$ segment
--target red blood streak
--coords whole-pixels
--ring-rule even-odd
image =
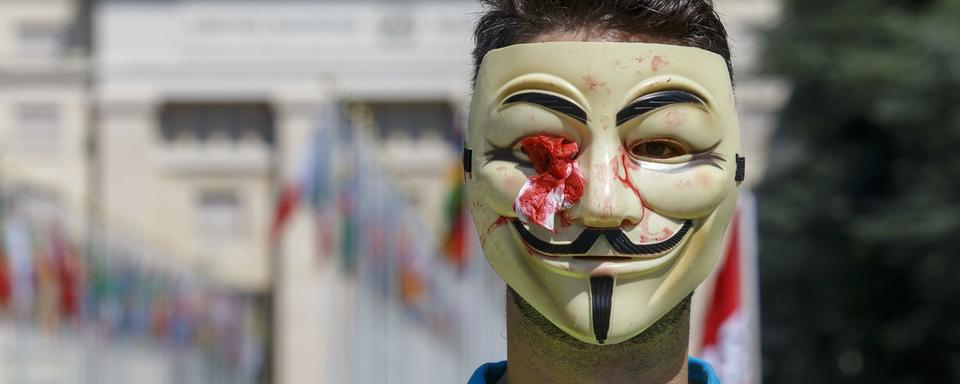
[[[588,90],[595,90],[599,84],[599,82],[590,76],[584,76],[582,77],[587,86]]]
[[[640,223],[640,233],[642,242],[647,242],[649,239],[649,216],[647,215],[647,211],[644,207],[644,216]]]
[[[508,218],[504,217],[505,216],[500,216],[493,222],[487,227],[486,233],[488,234],[492,232],[497,227],[504,225],[508,223]]]
[[[480,236],[481,243],[486,243],[486,239],[496,228],[504,225],[508,223],[509,219],[503,216],[499,216],[496,220],[491,223],[486,229],[485,232],[481,233]]]
[[[673,235],[674,232],[670,229],[665,227],[662,231],[662,235],[663,235],[662,239],[664,239],[668,238]]]
[[[666,117],[666,121],[668,128],[675,131],[678,127],[687,121],[687,116],[683,113],[679,111],[670,111]]]
[[[641,226],[641,241],[646,241],[645,234],[649,233],[647,226],[649,217],[648,210],[643,197],[639,189],[635,186],[630,177],[629,171],[639,169],[639,165],[631,161],[628,156],[627,153],[621,150],[621,161],[623,172],[622,178],[616,169],[614,169],[616,176],[621,183],[630,188],[640,201],[643,212],[640,224]]]
[[[660,232],[651,232],[649,229],[649,218],[651,217],[652,211],[648,207],[643,207],[644,213],[643,218],[640,223],[640,230],[641,242],[645,243],[652,241],[662,241],[673,235],[673,231],[667,227],[663,227]]]
[[[572,225],[573,221],[569,211],[563,211],[560,213],[561,225],[563,227],[567,227]]]
[[[651,62],[651,69],[655,72],[659,70],[661,66],[665,64],[669,64],[669,61],[664,60],[664,59],[659,56],[654,56],[654,57]]]
[[[630,180],[629,170],[638,168],[638,166],[628,159],[628,155],[624,152],[621,152],[621,160],[623,171],[623,176],[620,176],[620,172],[615,172],[618,179],[626,186],[631,189],[634,193],[641,201],[641,205],[643,205],[643,199],[641,194],[637,187],[633,183],[631,179]]]
[[[535,223],[544,225],[550,217],[563,207],[575,203],[582,197],[584,188],[584,180],[573,157],[579,152],[578,144],[560,137],[545,135],[538,135],[523,139],[521,143],[523,152],[529,157],[538,175],[530,178],[529,187],[518,197],[516,209]],[[563,202],[557,201],[556,196],[551,199],[551,192],[563,187]]]

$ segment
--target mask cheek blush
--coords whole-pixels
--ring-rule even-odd
[[[668,217],[679,219],[695,219],[707,216],[715,209],[726,196],[726,182],[728,178],[728,174],[713,166],[703,165],[683,172],[671,173],[661,173],[654,171],[643,171],[642,181],[639,186],[646,199],[645,203],[655,211]]]

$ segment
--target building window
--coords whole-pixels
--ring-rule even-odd
[[[425,102],[421,103],[367,103],[370,109],[382,135],[386,138],[394,136],[405,136],[415,138],[432,135],[436,135],[451,140],[460,140],[460,134],[455,127],[455,115],[450,105],[442,102]]]
[[[196,212],[198,213],[198,234],[202,243],[214,245],[227,245],[240,239],[243,235],[243,220],[241,200],[235,190],[206,190],[199,193]]]
[[[35,150],[51,150],[57,148],[60,141],[62,125],[59,105],[52,103],[24,103],[16,106],[14,126],[15,136],[14,140],[17,147]]]
[[[203,144],[215,142],[252,143],[272,145],[274,140],[273,115],[269,105],[262,103],[168,103],[161,108],[160,125],[160,135],[165,143],[196,142]]]
[[[49,22],[27,21],[19,25],[17,31],[17,48],[21,56],[29,58],[57,58],[63,55],[65,43],[65,31],[62,25]]]

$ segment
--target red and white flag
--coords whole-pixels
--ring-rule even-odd
[[[737,209],[729,226],[725,251],[716,271],[714,289],[706,302],[707,308],[705,318],[700,355],[714,367],[722,383],[727,384],[754,384],[760,382],[759,355],[759,316],[757,294],[755,205],[752,194],[744,192],[741,196]]]

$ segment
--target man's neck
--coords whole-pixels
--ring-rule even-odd
[[[687,383],[687,348],[689,336],[689,297],[679,304],[659,321],[639,335],[625,342],[609,345],[596,345],[584,343],[569,336],[557,328],[515,293],[508,289],[507,303],[508,369],[504,379],[511,384],[536,383],[622,383],[663,384]]]

